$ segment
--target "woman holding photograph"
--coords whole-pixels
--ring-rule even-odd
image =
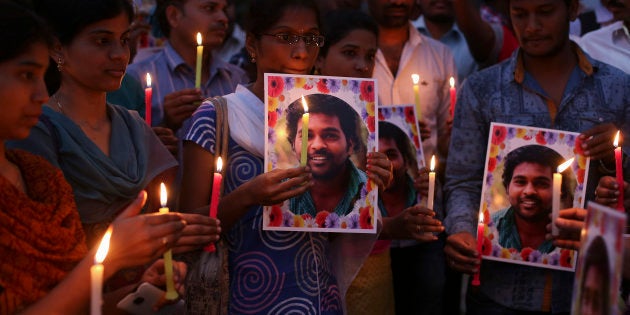
[[[331,235],[324,233],[262,231],[262,206],[276,204],[305,192],[312,186],[309,167],[298,167],[290,169],[279,169],[263,174],[264,143],[264,73],[308,74],[313,66],[319,50],[324,44],[316,2],[309,0],[256,0],[251,2],[246,33],[246,48],[257,69],[257,78],[252,85],[238,86],[235,93],[224,96],[228,104],[228,119],[230,127],[228,158],[224,179],[225,194],[219,205],[218,216],[227,232],[229,251],[230,287],[230,313],[267,313],[271,311],[337,314],[343,314],[343,286],[333,270],[331,258]],[[212,168],[206,171],[209,165],[215,165],[215,110],[212,102],[204,102],[193,116],[193,123],[184,140],[184,170],[180,208],[206,213],[212,188]],[[382,178],[389,178],[389,165],[378,166],[372,171],[381,175],[376,182],[382,186]]]
[[[85,314],[90,300],[90,287],[89,270],[93,263],[96,249],[88,250],[85,243],[85,237],[71,188],[60,171],[43,158],[21,150],[5,148],[5,141],[26,138],[37,121],[48,96],[44,82],[44,74],[49,61],[49,48],[53,42],[45,23],[28,10],[11,1],[0,0],[0,120],[0,256],[2,260],[0,271],[0,314]],[[114,222],[110,250],[104,262],[104,279],[110,278],[117,270],[153,262],[177,241],[185,225],[178,214],[138,215],[146,198],[146,193],[141,192]],[[151,266],[141,280],[163,286],[163,262],[159,260]],[[104,311],[109,314],[115,309],[116,295],[105,295]],[[176,281],[185,275],[185,264],[174,263]]]

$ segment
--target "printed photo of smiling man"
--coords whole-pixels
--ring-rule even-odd
[[[296,214],[309,214],[314,217],[323,210],[343,216],[351,212],[355,206],[355,202],[361,198],[360,193],[367,180],[366,174],[358,168],[351,159],[352,154],[361,146],[360,127],[360,118],[351,106],[343,100],[335,96],[324,94],[311,94],[304,97],[309,106],[308,110],[309,114],[307,156],[307,165],[311,170],[313,186],[310,190],[289,200],[289,208]],[[291,145],[297,159],[300,159],[302,144],[302,116],[304,112],[300,98],[288,106],[287,113],[287,140]]]
[[[492,216],[492,220],[496,225],[499,236],[499,244],[504,248],[514,248],[520,251],[527,246],[544,254],[551,252],[555,248],[550,240],[545,239],[546,227],[551,221],[550,214],[552,210],[553,184],[553,174],[558,166],[564,162],[564,158],[556,151],[541,145],[526,145],[513,150],[507,154],[502,178],[502,183],[505,189],[510,207],[496,212]],[[573,196],[570,190],[570,176],[563,176],[563,181],[561,185],[563,209],[569,207]]]

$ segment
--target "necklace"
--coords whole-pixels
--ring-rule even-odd
[[[63,106],[60,101],[60,99],[58,95],[54,95],[53,97],[54,97],[58,111],[70,119],[74,121],[79,125],[83,127],[87,127],[93,131],[101,131],[103,128],[108,122],[107,120],[103,121],[100,122],[96,124],[92,124],[85,120],[76,120],[72,118],[67,114],[64,111]]]

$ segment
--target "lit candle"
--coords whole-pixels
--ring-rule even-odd
[[[200,88],[201,84],[202,66],[202,59],[203,53],[202,38],[201,33],[198,32],[196,37],[198,46],[197,44],[196,65],[196,71],[195,84],[195,88]]]
[[[419,90],[419,86],[420,76],[417,74],[413,74],[411,75],[413,83],[414,98],[414,102],[416,109],[417,114],[418,116],[418,120],[422,119],[421,118],[420,97]]]
[[[620,145],[619,147],[619,138],[620,132],[618,131],[615,137],[613,145],[615,146],[615,151],[614,149],[615,154],[616,172],[616,181],[619,187],[619,192],[617,206],[617,210],[621,211],[625,211],[624,206],[624,184],[622,164],[622,150]]]
[[[304,96],[302,96],[302,104],[304,109],[304,113],[302,116],[302,139],[301,158],[300,162],[301,166],[307,166],[308,150],[308,132],[309,116],[307,103],[305,100]]]
[[[91,281],[91,315],[101,315],[102,297],[102,288],[104,267],[102,263],[105,259],[109,249],[109,245],[112,232],[112,228],[109,227],[102,239],[94,258],[94,265],[90,267]]]
[[[452,118],[454,114],[454,109],[456,102],[456,98],[455,79],[452,77],[451,76],[449,80],[450,88],[449,90],[450,94],[450,114]]]
[[[433,209],[434,203],[435,180],[435,177],[436,173],[434,172],[435,164],[435,156],[433,155],[430,162],[429,182],[429,186],[427,204],[427,208],[432,209]]]
[[[557,172],[553,174],[553,184],[552,207],[552,236],[559,236],[559,231],[556,225],[556,221],[559,215],[561,195],[562,175],[561,173],[567,169],[570,166],[574,160],[574,158],[571,158],[563,163],[557,168]]]
[[[147,73],[146,76],[146,82],[147,86],[145,89],[145,120],[148,125],[151,126],[152,120],[151,112],[152,96],[151,77],[149,73]]]
[[[172,256],[172,252],[169,248],[164,254],[164,265],[166,280],[166,285],[167,291],[165,296],[167,300],[173,300],[177,298],[179,294],[174,290],[173,269]],[[160,183],[160,198],[161,208],[159,209],[159,213],[164,214],[169,212],[169,208],[166,206],[167,202],[167,192],[164,183]]]
[[[221,157],[218,157],[216,165],[216,170],[213,175],[213,181],[210,205],[209,215],[212,219],[217,217],[217,212],[222,181],[222,173],[221,175],[222,167],[222,161]],[[203,249],[207,252],[212,252],[216,251],[216,247],[215,247],[214,243],[210,243]]]
[[[484,229],[485,228],[483,220],[483,213],[481,210],[479,213],[478,227],[477,230],[477,250],[479,259],[481,260],[482,258],[483,245]],[[472,283],[473,286],[479,286],[480,284],[480,268],[478,271],[473,274],[473,278]]]

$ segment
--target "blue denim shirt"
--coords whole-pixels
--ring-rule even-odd
[[[539,85],[524,69],[520,50],[516,51],[511,58],[499,64],[471,75],[461,88],[457,103],[449,151],[445,182],[446,212],[445,227],[448,234],[463,232],[474,234],[478,216],[490,122],[497,122],[578,132],[583,132],[601,123],[614,122],[626,137],[630,135],[630,76],[615,68],[594,60],[582,52],[576,45],[571,44],[578,57],[578,65],[572,74],[563,94],[561,102],[557,107],[549,106],[553,102],[544,92]],[[481,272],[481,291],[496,302],[511,308],[537,311],[548,309],[550,305],[543,305],[543,299],[552,290],[551,311],[570,311],[573,273],[487,261],[483,261]],[[625,142],[623,150],[628,150],[630,142]],[[553,283],[552,289],[544,283]]]

